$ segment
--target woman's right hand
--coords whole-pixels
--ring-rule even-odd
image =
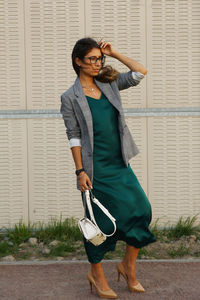
[[[83,171],[78,175],[78,177],[79,185],[81,189],[82,193],[83,192],[86,190],[90,190],[92,187],[93,189],[91,181],[88,175]]]

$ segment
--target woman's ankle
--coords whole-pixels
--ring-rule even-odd
[[[129,279],[130,280],[135,283],[137,283],[136,276],[135,267],[135,263],[131,261],[122,261],[123,266],[126,273]]]
[[[99,276],[97,277],[101,276],[100,277],[102,276],[103,278],[104,274],[103,269],[101,265],[101,263],[96,263],[98,264],[91,264],[91,271],[94,277]]]
[[[135,261],[131,260],[124,260],[120,263],[122,263],[124,267],[131,268],[133,268],[134,267],[135,269]]]
[[[101,264],[101,263],[92,264],[91,262],[91,271],[99,272],[103,270]]]
[[[91,271],[95,281],[99,286],[102,290],[108,290],[110,288],[106,278],[102,267],[100,263],[98,264],[91,264]]]

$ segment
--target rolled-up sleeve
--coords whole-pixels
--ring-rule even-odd
[[[61,94],[61,103],[60,112],[62,115],[66,129],[66,134],[68,138],[70,144],[70,148],[77,145],[78,146],[82,145],[81,144],[81,131],[71,103],[69,99],[64,98],[63,94],[62,96]]]
[[[77,138],[71,138],[69,141],[70,145],[70,149],[71,148],[75,146],[81,146],[81,139]]]
[[[140,83],[140,80],[144,78],[145,75],[140,72],[138,72],[132,71],[132,76],[135,81],[139,81]]]
[[[132,86],[135,86],[139,84],[142,78],[144,78],[145,75],[140,72],[136,72],[131,70],[129,71],[124,73],[120,73],[117,79],[116,80],[117,86],[118,84],[118,89],[121,90],[126,89]]]

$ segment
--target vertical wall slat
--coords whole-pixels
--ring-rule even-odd
[[[14,226],[14,224],[17,224],[20,219],[27,223],[28,221],[28,186],[27,163],[27,157],[26,120],[15,119],[9,120],[5,119],[0,121],[0,227],[7,226],[7,227]]]
[[[200,78],[200,67],[199,69],[200,53],[199,49],[200,41],[200,37],[199,33],[200,25],[200,2],[193,0],[186,1],[157,0],[145,1],[147,2],[147,46],[148,67],[149,71],[148,76],[148,95],[148,107],[190,107],[199,106],[200,102],[199,100],[200,88],[199,82]]]
[[[26,109],[25,88],[25,69],[24,46],[24,20],[23,1],[15,0],[0,1],[0,2],[0,69],[0,110],[13,109]]]
[[[28,109],[58,109],[58,107],[60,96],[64,89],[68,88],[75,78],[76,74],[72,68],[71,59],[71,52],[76,40],[84,35],[84,1],[80,0],[56,1],[51,0],[47,1],[34,0],[27,0],[25,3],[25,16],[26,26],[25,30],[26,40],[27,79]]]
[[[200,157],[199,153],[200,141],[200,121],[199,117],[149,117],[148,124],[149,122],[149,147],[148,156],[149,172],[148,176],[149,184],[149,194],[152,202],[154,214],[154,218],[159,218],[162,223],[169,221],[173,223],[176,222],[179,216],[188,217],[200,212],[200,187],[199,183],[200,175]]]

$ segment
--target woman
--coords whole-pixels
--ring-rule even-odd
[[[66,127],[66,131],[76,168],[77,182],[77,189],[81,190],[82,201],[84,201],[84,191],[92,189],[94,195],[109,211],[116,219],[117,230],[113,236],[109,237],[100,246],[95,246],[83,237],[84,244],[88,259],[92,267],[87,276],[92,291],[92,284],[94,285],[99,296],[103,298],[117,298],[117,295],[109,286],[101,265],[104,254],[109,251],[114,251],[118,240],[126,241],[126,251],[124,259],[117,265],[118,281],[121,273],[126,280],[130,291],[144,292],[142,285],[137,281],[135,270],[136,259],[140,248],[157,240],[148,228],[152,218],[151,207],[146,195],[141,186],[128,161],[139,153],[138,149],[125,122],[119,91],[137,85],[147,72],[146,68],[136,61],[120,53],[108,42],[102,40],[98,42],[91,38],[84,38],[77,41],[72,52],[72,63],[77,76],[73,85],[61,95],[61,111]],[[96,220],[102,231],[108,233],[112,231],[111,224],[93,202],[92,204]],[[121,74],[110,66],[104,66],[105,55],[118,59],[131,70]]]

